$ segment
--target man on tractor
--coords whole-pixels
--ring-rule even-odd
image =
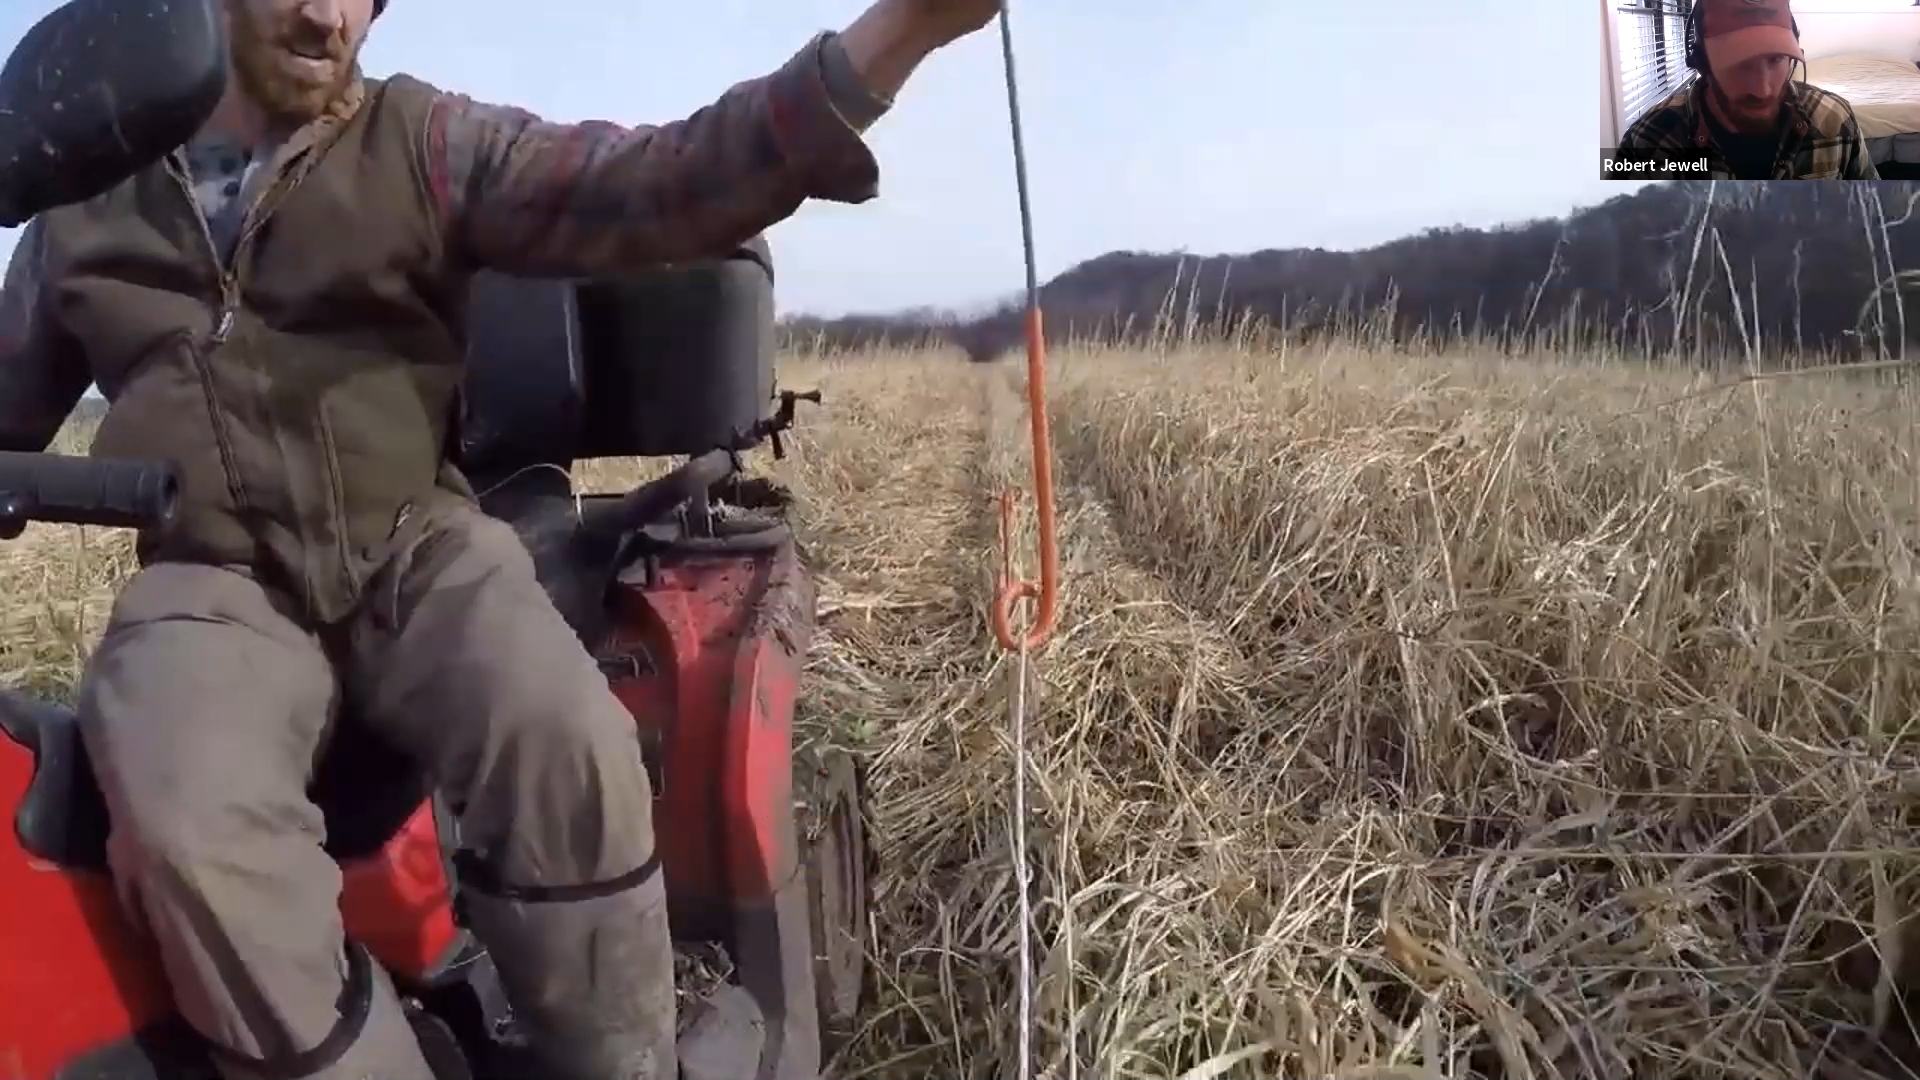
[[[112,818],[109,860],[129,911],[157,943],[181,1013],[210,1042],[225,1077],[430,1080],[431,1073],[388,980],[343,935],[339,870],[323,849],[323,821],[305,789],[343,707],[427,767],[461,821],[460,885],[468,923],[493,955],[542,1077],[564,1080],[671,1078],[678,1072],[672,954],[643,766],[632,718],[537,582],[527,551],[509,526],[483,515],[448,455],[462,372],[465,284],[481,267],[524,276],[591,277],[726,253],[814,198],[857,204],[876,195],[877,166],[860,138],[927,54],[988,24],[1000,0],[877,0],[841,33],[819,35],[773,74],[739,84],[685,120],[656,127],[556,123],[443,92],[412,78],[364,79],[356,55],[385,0],[226,0],[232,76],[226,100],[191,144],[92,201],[41,215],[24,232],[0,294],[0,450],[43,451],[90,383],[111,403],[93,446],[99,455],[172,461],[181,476],[181,506],[172,525],[140,538],[141,569],[122,590],[81,688],[81,724]]]

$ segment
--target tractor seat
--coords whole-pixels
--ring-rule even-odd
[[[14,825],[21,847],[30,855],[68,869],[106,872],[109,816],[71,707],[39,700],[15,690],[0,690],[0,732],[33,753],[37,767],[16,811]],[[377,853],[431,793],[425,776],[408,757],[365,729],[349,714],[343,714],[307,794],[323,811],[326,827],[325,850],[338,861],[348,862]]]

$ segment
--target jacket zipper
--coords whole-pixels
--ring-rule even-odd
[[[206,217],[200,209],[191,184],[175,157],[169,157],[165,164],[188,203],[219,277],[221,294],[213,328],[205,348],[192,351],[206,396],[231,495],[238,510],[246,514],[251,508],[237,472],[229,428],[218,407],[209,356],[212,349],[226,343],[235,325],[240,304],[239,276],[254,237],[280,203],[301,182],[314,163],[314,155],[323,152],[340,131],[338,125],[290,156],[267,190],[246,210],[230,261],[222,257]],[[353,589],[361,586],[351,568],[343,507],[335,507],[336,528],[339,533],[345,575]],[[337,488],[339,480],[334,462],[328,460],[329,482]],[[318,433],[324,439],[331,436],[323,431]]]
[[[251,504],[239,477],[229,424],[220,406],[210,360],[210,352],[227,341],[236,320],[238,304],[236,281],[221,257],[216,243],[190,183],[173,157],[168,157],[164,166],[185,200],[190,214],[199,227],[206,252],[220,281],[220,301],[216,310],[213,330],[204,343],[192,346],[189,351],[205,397],[230,496],[237,510],[244,514],[251,510]]]
[[[246,266],[254,238],[281,203],[303,180],[317,159],[312,156],[324,151],[331,141],[330,137],[304,147],[290,157],[272,183],[247,210],[233,248],[235,270],[226,280],[231,283],[237,281],[238,268]],[[333,497],[333,524],[336,534],[341,573],[351,592],[357,592],[366,584],[354,570],[350,534],[341,491],[341,478],[325,414],[316,404],[315,423],[318,450]],[[230,310],[223,324],[230,327],[232,320]],[[266,422],[273,425],[274,419],[269,415]],[[337,136],[337,129],[326,135]]]

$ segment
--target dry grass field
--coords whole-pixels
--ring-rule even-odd
[[[1066,599],[1058,634],[1032,661],[1029,714],[1039,1073],[1050,1078],[1748,1078],[1903,1076],[1914,1055],[1901,990],[1920,978],[1916,741],[1908,729],[1920,712],[1920,402],[1894,388],[1818,375],[1720,387],[1679,374],[1559,357],[1401,356],[1350,347],[1253,357],[1224,349],[1059,356],[1051,383]],[[841,1076],[990,1079],[1014,1075],[1016,906],[1009,846],[1011,667],[987,634],[997,487],[1026,476],[1018,366],[972,367],[944,355],[793,361],[782,384],[826,391],[778,470],[794,484],[823,603],[806,704],[812,727],[871,752],[880,879],[871,1023],[839,1063]],[[0,562],[5,679],[55,688],[69,682],[130,560],[124,537],[35,527]]]

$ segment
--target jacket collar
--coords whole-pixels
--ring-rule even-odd
[[[278,143],[268,163],[270,175],[277,176],[285,172],[308,155],[309,151],[327,144],[363,109],[367,93],[366,79],[356,62],[347,86],[321,114],[296,130]],[[170,158],[172,164],[183,171],[188,170],[187,148],[183,146],[175,149]]]

